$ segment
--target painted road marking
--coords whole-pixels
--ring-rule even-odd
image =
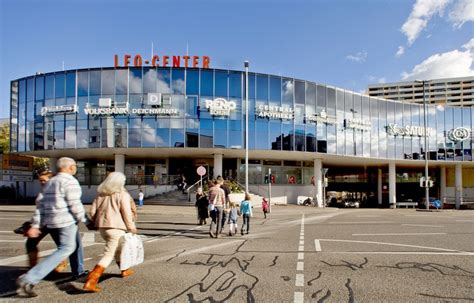
[[[304,274],[296,274],[295,286],[299,287],[303,287],[304,285]]]
[[[423,227],[439,227],[441,228],[445,226],[437,225],[433,225],[417,224],[402,224],[402,226],[408,226]]]
[[[447,252],[462,254],[474,255],[474,253],[463,251],[449,249],[432,247],[422,246],[411,245],[395,243],[384,242],[366,241],[347,240],[327,239],[319,239],[319,241],[336,242],[360,243],[369,244],[385,245],[392,246],[408,247],[413,248],[436,250],[440,251]],[[420,253],[418,252],[413,252],[416,253]]]
[[[321,252],[322,251],[321,249],[321,245],[319,240],[317,239],[315,239],[315,249],[317,252]]]
[[[368,233],[366,234],[352,234],[352,236],[409,236],[428,235],[447,235],[447,233]]]
[[[354,221],[352,222],[329,222],[329,224],[388,224],[393,223],[395,222],[389,221]]]
[[[387,251],[365,251],[357,252],[353,251],[349,252],[340,252],[332,251],[328,253],[335,254],[377,254],[384,255],[382,254],[397,255],[435,255],[442,256],[440,255],[459,256],[474,256],[474,253],[466,252],[458,252],[460,253],[455,252],[451,253],[447,252],[409,252],[391,251],[393,252]]]
[[[300,252],[298,254],[298,260],[304,260],[304,253]]]
[[[294,295],[294,303],[303,303],[304,301],[304,293],[302,292],[295,292]]]
[[[304,262],[297,262],[297,271],[304,271]]]

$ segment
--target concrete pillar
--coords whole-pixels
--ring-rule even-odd
[[[323,179],[322,172],[322,163],[321,159],[314,159],[314,169],[315,183],[314,188],[315,196],[318,207],[322,207],[323,203],[322,190],[322,177]]]
[[[380,168],[378,168],[377,175],[377,198],[378,204],[380,207],[383,203],[382,198],[382,194],[383,178],[382,169]]]
[[[121,154],[115,154],[115,172],[118,172],[125,173],[125,155]]]
[[[51,171],[55,174],[57,173],[57,168],[56,163],[58,159],[59,158],[50,158],[49,161],[49,167]]]
[[[440,169],[440,185],[439,183],[440,189],[440,196],[439,198],[442,203],[444,203],[446,195],[446,168],[445,166],[441,166]]]
[[[462,165],[460,164],[456,164],[455,167],[455,193],[456,205],[456,209],[459,209],[461,205],[462,201],[463,190],[462,179]]]
[[[213,177],[214,179],[218,177],[218,176],[222,176],[223,177],[222,173],[223,161],[223,155],[221,154],[214,154],[214,167],[213,172],[214,176]]]
[[[396,208],[396,167],[395,162],[390,162],[389,165],[389,202],[390,208]]]

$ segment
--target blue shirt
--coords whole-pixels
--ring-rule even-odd
[[[252,216],[252,206],[250,201],[245,200],[241,202],[240,209],[241,214],[245,215],[244,214]]]

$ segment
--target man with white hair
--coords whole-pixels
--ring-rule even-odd
[[[57,250],[31,269],[25,274],[19,277],[17,281],[17,291],[20,295],[21,292],[30,297],[38,296],[33,290],[33,287],[37,284],[55,268],[61,261],[70,256],[71,267],[75,276],[78,276],[86,274],[83,268],[82,251],[82,247],[78,231],[78,222],[86,222],[85,211],[81,199],[82,191],[79,182],[73,177],[77,171],[77,167],[76,163],[73,159],[66,157],[62,157],[57,162],[58,174],[49,181],[45,186],[43,190],[43,195],[37,202],[35,214],[32,225],[28,232],[28,237],[38,237],[40,232],[39,227],[44,228],[52,237],[57,246]]]

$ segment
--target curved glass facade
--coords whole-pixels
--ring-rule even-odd
[[[155,68],[144,67],[120,69],[109,68],[73,70],[37,75],[11,81],[11,152],[27,152],[40,150],[106,148],[210,148],[243,149],[245,134],[245,73],[240,71],[211,69]],[[295,151],[373,158],[421,160],[424,156],[424,135],[428,137],[429,160],[452,161],[471,161],[474,145],[471,131],[474,127],[474,108],[427,106],[428,128],[423,128],[423,109],[422,105],[384,100],[308,81],[272,75],[249,73],[249,149],[254,150],[272,150]]]

